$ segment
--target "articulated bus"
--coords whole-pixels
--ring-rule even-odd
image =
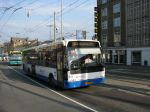
[[[61,40],[63,41],[54,42],[49,44],[41,45],[23,50],[23,70],[28,74],[41,79],[47,81],[49,85],[55,87],[57,86],[65,89],[81,87],[102,83],[104,83],[105,79],[105,68],[103,64],[102,57],[102,53],[101,49],[100,44],[98,41],[92,40]]]
[[[20,51],[10,51],[9,54],[9,65],[22,65],[22,52]]]

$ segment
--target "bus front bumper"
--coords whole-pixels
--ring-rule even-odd
[[[104,78],[99,78],[95,79],[91,79],[79,81],[70,82],[66,81],[64,83],[64,89],[76,88],[81,87],[85,87],[91,85],[96,85],[97,84],[104,83],[106,79]]]
[[[10,61],[9,64],[12,65],[21,65],[22,63],[22,61]]]

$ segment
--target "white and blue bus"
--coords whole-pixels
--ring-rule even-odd
[[[61,40],[63,41],[54,42],[49,44],[41,45],[23,50],[23,70],[29,75],[33,75],[31,76],[37,77],[48,82],[51,86],[58,86],[65,89],[81,87],[103,83],[104,83],[105,79],[105,68],[103,64],[102,54],[101,47],[99,42],[94,40]]]
[[[22,52],[20,51],[10,51],[9,56],[9,65],[22,65]]]

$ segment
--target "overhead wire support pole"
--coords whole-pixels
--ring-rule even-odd
[[[56,26],[55,19],[56,13],[54,11],[54,43],[56,40],[56,34],[55,36],[56,30]]]
[[[63,41],[63,32],[62,29],[63,31],[62,24],[62,12],[63,0],[61,0],[61,38]]]

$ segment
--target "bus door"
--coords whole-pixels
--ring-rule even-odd
[[[63,72],[63,50],[59,50],[57,53],[57,76],[58,86],[59,84],[62,88],[64,85]]]

